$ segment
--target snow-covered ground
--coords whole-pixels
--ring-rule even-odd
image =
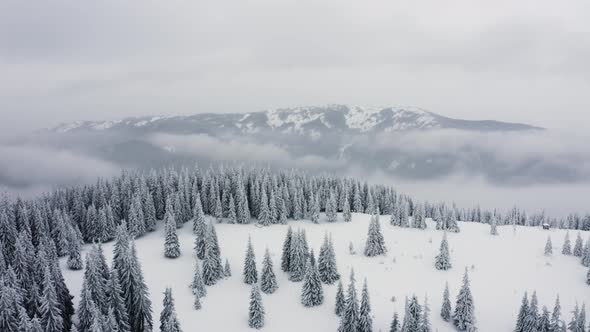
[[[448,235],[453,267],[450,271],[437,271],[433,264],[443,234],[430,223],[426,231],[389,226],[388,216],[381,216],[382,229],[388,251],[387,256],[371,258],[362,256],[370,215],[354,214],[352,223],[341,222],[313,224],[308,221],[290,221],[289,226],[306,230],[309,245],[317,255],[325,233],[331,233],[334,242],[339,270],[343,277],[345,290],[350,268],[354,266],[359,292],[364,278],[368,280],[375,331],[387,331],[394,311],[403,316],[405,296],[418,295],[421,303],[427,294],[431,308],[433,330],[454,331],[452,325],[443,321],[439,315],[445,281],[449,283],[452,305],[461,284],[464,269],[468,266],[479,331],[512,331],[524,291],[537,290],[540,305],[546,305],[552,310],[556,295],[560,295],[563,316],[568,322],[575,303],[590,302],[590,287],[584,282],[587,271],[577,257],[561,255],[561,247],[565,234],[564,230],[543,230],[538,228],[503,226],[498,227],[500,236],[489,235],[489,225],[473,223],[459,223],[462,233]],[[259,272],[265,248],[270,248],[279,286],[277,293],[262,296],[266,312],[266,324],[262,331],[336,331],[340,320],[334,313],[336,285],[324,286],[325,303],[317,308],[305,308],[300,304],[301,283],[291,283],[280,269],[282,245],[288,226],[278,225],[262,228],[252,225],[216,224],[223,260],[228,259],[232,269],[232,277],[208,288],[208,295],[202,300],[203,308],[199,311],[193,310],[193,296],[188,286],[192,279],[195,259],[191,226],[188,222],[179,232],[182,254],[178,259],[168,259],[163,256],[163,227],[137,240],[136,244],[153,305],[155,327],[159,326],[159,317],[165,287],[172,287],[178,315],[184,331],[249,331],[247,322],[250,287],[242,282],[242,269],[248,236],[252,236]],[[68,271],[62,259],[65,279],[75,299],[76,307],[82,281],[83,271]],[[552,257],[543,256],[547,235],[552,237],[554,253]],[[110,263],[113,243],[104,244],[105,253]],[[357,253],[351,256],[348,248],[351,241]],[[573,244],[577,233],[569,232]],[[590,232],[583,232],[583,240],[587,239]]]

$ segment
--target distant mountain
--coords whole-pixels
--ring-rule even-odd
[[[336,134],[346,135],[373,134],[412,130],[452,129],[487,132],[496,131],[540,130],[540,128],[524,124],[502,122],[490,120],[472,121],[448,118],[422,109],[410,107],[365,108],[356,106],[335,105],[330,106],[290,108],[247,113],[199,114],[189,116],[143,117],[130,118],[116,121],[78,122],[63,124],[48,130],[52,132],[63,133],[87,131],[105,131],[135,133],[143,133],[156,132],[174,134],[246,134],[269,133],[293,134],[315,138]]]
[[[41,132],[39,141],[45,144],[84,153],[128,168],[148,168],[177,163],[253,160],[273,165],[339,172],[350,169],[372,172],[379,171],[405,178],[416,179],[436,178],[460,172],[482,175],[496,182],[568,181],[579,176],[566,164],[528,156],[511,160],[505,159],[510,155],[502,152],[511,139],[508,134],[526,134],[540,132],[543,128],[522,124],[490,120],[474,121],[455,119],[413,107],[368,108],[342,105],[290,108],[247,113],[201,114],[186,116],[165,116],[139,117],[113,121],[92,121],[68,123]],[[503,138],[502,144],[497,137]]]

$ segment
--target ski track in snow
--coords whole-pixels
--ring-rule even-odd
[[[367,277],[374,320],[374,331],[387,331],[395,310],[403,319],[404,297],[416,294],[422,305],[426,294],[430,305],[433,331],[456,331],[451,324],[443,321],[439,315],[445,281],[449,282],[452,306],[461,284],[464,268],[468,267],[479,330],[483,332],[494,331],[512,331],[524,291],[536,290],[541,308],[545,304],[552,311],[556,295],[560,295],[563,319],[568,322],[576,302],[590,304],[590,287],[584,283],[587,269],[581,265],[577,257],[561,255],[561,247],[566,231],[524,227],[498,226],[499,236],[489,235],[489,225],[459,222],[461,233],[448,233],[453,268],[448,271],[437,271],[434,267],[434,257],[438,252],[443,233],[435,230],[431,221],[427,230],[397,228],[389,225],[389,216],[381,216],[381,225],[388,251],[386,256],[371,258],[362,256],[370,215],[354,214],[352,223],[341,222],[313,224],[308,221],[289,221],[293,229],[302,228],[306,230],[309,245],[317,255],[325,233],[330,231],[334,242],[338,267],[346,290],[350,266],[354,267],[360,297],[363,279]],[[149,289],[153,307],[154,329],[158,329],[165,287],[172,287],[177,312],[183,331],[253,331],[247,325],[250,287],[242,282],[242,270],[248,236],[252,237],[259,272],[265,248],[270,248],[279,288],[273,295],[262,295],[266,316],[265,327],[260,331],[336,331],[340,321],[334,313],[336,285],[323,286],[325,300],[323,305],[315,308],[306,308],[300,303],[301,283],[290,282],[280,267],[282,245],[288,225],[276,225],[260,228],[255,225],[216,224],[223,260],[229,259],[233,276],[209,287],[207,296],[202,299],[203,308],[199,311],[193,310],[193,296],[188,286],[192,279],[194,268],[193,234],[190,221],[178,230],[182,253],[178,259],[168,259],[163,256],[164,236],[161,221],[157,231],[136,240],[141,266]],[[84,271],[68,271],[65,259],[60,259],[65,279],[77,305]],[[550,234],[554,245],[552,257],[544,257],[544,243]],[[108,262],[112,262],[112,242],[103,245]],[[353,243],[357,255],[351,255],[348,250],[349,242]],[[582,232],[583,240],[587,239],[590,232]],[[575,239],[576,231],[570,231],[570,239]]]

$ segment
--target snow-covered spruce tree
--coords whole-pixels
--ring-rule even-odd
[[[29,318],[25,310],[24,315],[25,322],[23,324],[19,324],[19,320],[17,320],[17,312],[24,311],[23,307],[19,305],[17,297],[19,296],[14,294],[18,292],[11,287],[5,284],[3,278],[0,278],[0,329],[3,331],[17,331],[18,325],[27,325]]]
[[[303,232],[299,231],[296,233],[294,233],[291,242],[290,256],[289,261],[290,265],[289,270],[289,280],[296,282],[302,281],[305,275],[305,270],[307,258],[307,252],[304,241],[304,237]]]
[[[369,295],[368,290],[367,281],[365,278],[362,292],[359,313],[359,320],[358,327],[357,331],[362,332],[373,332],[373,325],[371,313],[371,309]]]
[[[493,215],[490,221],[490,234],[493,235],[498,235],[497,225],[497,221],[498,217],[497,215]]]
[[[253,284],[258,282],[258,277],[256,264],[254,250],[251,242],[251,238],[249,236],[248,241],[247,248],[244,263],[243,277],[244,283],[249,284]]]
[[[465,269],[463,280],[463,284],[461,288],[457,297],[453,319],[454,324],[460,331],[473,330],[476,326],[476,321],[473,297],[471,292],[467,269]]]
[[[168,258],[176,258],[180,256],[180,247],[178,237],[176,231],[176,223],[174,215],[171,211],[167,211],[165,217],[165,235],[164,256]]]
[[[81,255],[81,246],[80,242],[76,239],[74,234],[71,234],[70,238],[69,249],[69,256],[67,261],[67,265],[70,270],[82,270],[83,266]]]
[[[536,331],[541,332],[551,332],[551,328],[550,315],[549,311],[546,306],[543,306],[542,309],[541,314],[539,317],[536,328]]]
[[[336,262],[335,253],[331,239],[329,239],[327,233],[324,238],[324,241],[320,249],[320,253],[318,259],[318,269],[320,276],[320,280],[327,284],[332,284],[341,278],[338,272]]]
[[[348,194],[348,190],[345,194],[344,199],[342,211],[344,211],[342,213],[344,222],[351,222],[352,218],[351,213],[351,208]]]
[[[217,259],[212,236],[210,230],[213,226],[210,224],[206,233],[205,246],[205,251],[203,261],[202,270],[203,282],[208,286],[214,285],[218,279],[218,274],[216,261]]]
[[[451,268],[452,266],[450,258],[450,256],[446,231],[443,235],[443,238],[441,242],[439,253],[435,258],[435,268],[439,270],[447,270]]]
[[[261,291],[267,294],[271,294],[275,292],[278,288],[278,286],[275,274],[273,270],[273,265],[268,248],[266,248],[263,261],[261,273],[260,287]]]
[[[195,310],[199,310],[203,307],[202,306],[200,299],[201,298],[198,294],[194,294],[194,299],[193,306]]]
[[[313,196],[313,193],[310,199],[312,203],[310,213],[310,218],[313,223],[317,224],[319,223],[320,215],[320,208],[319,195]]]
[[[578,329],[579,321],[580,310],[579,309],[578,303],[576,303],[573,311],[572,312],[572,318],[570,322],[567,327],[568,327],[568,330],[574,332],[580,332],[580,329]],[[583,332],[583,328],[581,331]]]
[[[401,332],[420,331],[420,323],[422,315],[422,307],[419,303],[416,295],[413,295],[411,299],[407,302],[406,309],[406,313],[403,320]]]
[[[590,268],[587,273],[586,280],[586,282],[589,286],[590,284]]]
[[[447,322],[451,321],[452,310],[451,306],[449,290],[448,285],[448,281],[445,285],[445,289],[443,295],[443,300],[441,308],[441,312],[440,314],[443,320]]]
[[[536,292],[533,292],[528,310],[525,316],[523,323],[523,332],[537,332],[537,323],[539,318],[538,315],[538,301],[537,297]]]
[[[199,298],[202,297],[206,296],[207,291],[203,279],[202,273],[199,265],[199,261],[195,259],[195,267],[194,272],[193,279],[190,285],[189,285],[192,290],[193,294],[197,295]]]
[[[131,296],[126,297],[131,329],[132,332],[147,331],[151,330],[153,326],[151,301],[149,298],[149,294],[147,285],[144,280],[140,263],[138,259],[135,244],[131,243],[131,255],[130,253],[131,268],[130,275],[133,275],[129,289],[122,288],[126,295],[132,290]]]
[[[231,272],[231,268],[228,260],[226,258],[224,269],[224,276],[227,278],[231,277],[232,273]]]
[[[330,190],[329,196],[327,201],[326,204],[326,213],[327,221],[330,222],[336,222],[337,220],[337,204],[335,194],[333,190]]]
[[[585,244],[583,252],[581,261],[582,265],[586,267],[590,267],[590,237],[589,237]]]
[[[432,328],[430,320],[430,308],[428,303],[428,299],[426,296],[424,303],[424,309],[421,317],[420,324],[420,332],[432,332]]]
[[[93,309],[95,305],[92,299],[92,295],[88,288],[85,279],[82,284],[82,288],[80,294],[80,299],[78,304],[77,315],[77,321],[76,326],[79,331],[85,331],[89,330],[92,324],[93,320]]]
[[[572,255],[571,242],[569,236],[569,232],[566,232],[565,239],[564,237],[564,242],[562,248],[562,254],[565,255]]]
[[[401,330],[398,313],[396,312],[395,311],[390,326],[389,332],[401,332]]]
[[[561,331],[561,327],[562,323],[561,318],[561,307],[560,303],[559,296],[557,296],[554,307],[551,317],[550,326],[550,331],[554,332],[557,331]]]
[[[259,224],[265,226],[269,226],[272,222],[269,208],[268,203],[268,198],[267,196],[265,187],[263,185],[262,190],[260,197],[260,204],[259,202],[260,210],[258,216]]]
[[[119,283],[119,276],[118,272],[116,268],[112,268],[110,277],[108,281],[107,288],[109,307],[112,313],[117,324],[117,331],[122,332],[130,332],[129,319],[123,297],[124,295],[122,291],[121,287]]]
[[[289,272],[290,266],[290,257],[291,253],[290,253],[293,234],[291,226],[289,226],[285,239],[283,243],[282,253],[281,260],[281,270],[284,272]]]
[[[341,316],[341,322],[339,327],[338,332],[354,332],[358,331],[359,307],[356,291],[354,272],[351,268],[350,278],[350,282],[349,282],[345,309]]]
[[[324,299],[322,286],[321,282],[317,268],[314,255],[312,250],[310,257],[307,263],[305,275],[303,281],[301,300],[301,302],[304,306],[309,307],[317,306],[322,304]]]
[[[193,226],[192,230],[195,235],[203,237],[206,229],[205,217],[203,211],[202,202],[201,204],[200,194],[197,193],[195,199],[193,210],[192,215],[193,213]]]
[[[52,275],[49,267],[46,267],[45,270],[43,282],[43,290],[39,312],[41,320],[41,324],[45,332],[61,332],[64,328],[64,324],[62,314],[58,300]]]
[[[582,257],[583,253],[583,241],[580,232],[578,232],[577,235],[573,251],[573,255],[576,257]]]
[[[233,195],[230,195],[229,201],[228,204],[228,222],[229,224],[233,224],[237,223],[237,216],[235,203]]]
[[[525,321],[529,312],[529,308],[528,295],[526,291],[523,297],[517,318],[515,329],[514,331],[517,332],[522,332],[524,331]]]
[[[365,248],[364,254],[368,257],[372,257],[380,255],[385,255],[386,249],[383,236],[381,232],[380,223],[376,214],[371,217]]]
[[[264,325],[265,319],[265,311],[263,306],[261,294],[259,288],[257,284],[253,284],[250,296],[249,313],[249,327],[257,329],[261,329]]]
[[[553,252],[551,239],[549,235],[548,237],[545,246],[544,251],[544,255],[547,256],[551,256]]]
[[[174,300],[172,295],[172,291],[169,287],[164,291],[163,308],[160,315],[160,330],[168,332],[181,332],[180,324],[179,324],[174,304]],[[169,324],[167,327],[167,323]]]
[[[337,316],[341,316],[343,313],[345,309],[346,302],[343,290],[343,286],[341,281],[338,282],[338,283],[335,301],[335,312]]]

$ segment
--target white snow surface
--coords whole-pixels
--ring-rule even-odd
[[[308,221],[289,221],[291,227],[305,229],[310,247],[317,255],[325,233],[330,232],[334,242],[338,266],[346,289],[350,267],[354,267],[359,295],[364,277],[368,281],[375,331],[387,331],[394,311],[404,316],[404,297],[416,294],[422,303],[427,294],[430,306],[433,330],[444,331],[455,331],[450,323],[444,322],[439,315],[445,281],[449,283],[453,310],[465,267],[468,267],[479,330],[483,332],[494,331],[512,331],[524,291],[537,291],[541,308],[544,304],[552,311],[556,295],[560,295],[563,319],[569,321],[575,303],[590,302],[590,288],[585,282],[586,269],[580,263],[578,258],[560,254],[565,231],[525,227],[499,226],[499,236],[489,235],[489,225],[460,222],[461,234],[448,233],[453,269],[446,271],[436,271],[433,264],[443,233],[435,230],[431,221],[427,230],[397,228],[389,225],[388,216],[381,216],[381,224],[388,251],[386,256],[369,258],[362,255],[370,216],[362,214],[353,214],[353,221],[349,223],[342,222],[313,224]],[[300,303],[301,283],[292,283],[280,269],[282,244],[288,225],[276,225],[260,228],[255,225],[216,224],[223,260],[229,259],[233,276],[208,288],[208,295],[202,300],[203,308],[199,311],[193,310],[193,296],[188,286],[193,276],[194,260],[192,228],[190,222],[178,231],[182,253],[178,259],[168,259],[163,256],[163,228],[160,223],[158,230],[135,241],[153,305],[154,329],[158,329],[164,289],[172,286],[178,316],[184,331],[252,331],[247,324],[250,287],[242,282],[242,268],[248,236],[252,237],[259,271],[266,246],[270,249],[279,286],[275,294],[262,296],[267,322],[261,331],[336,331],[340,321],[334,313],[336,285],[324,286],[325,304],[315,308],[306,308]],[[66,281],[77,305],[84,271],[69,271],[63,258],[61,264]],[[544,257],[544,246],[548,234],[552,237],[554,257]],[[113,242],[103,245],[107,259],[111,262]],[[353,243],[357,255],[348,254],[349,241]],[[582,232],[583,239],[589,238],[590,232]],[[576,232],[570,232],[570,238],[575,239]]]

